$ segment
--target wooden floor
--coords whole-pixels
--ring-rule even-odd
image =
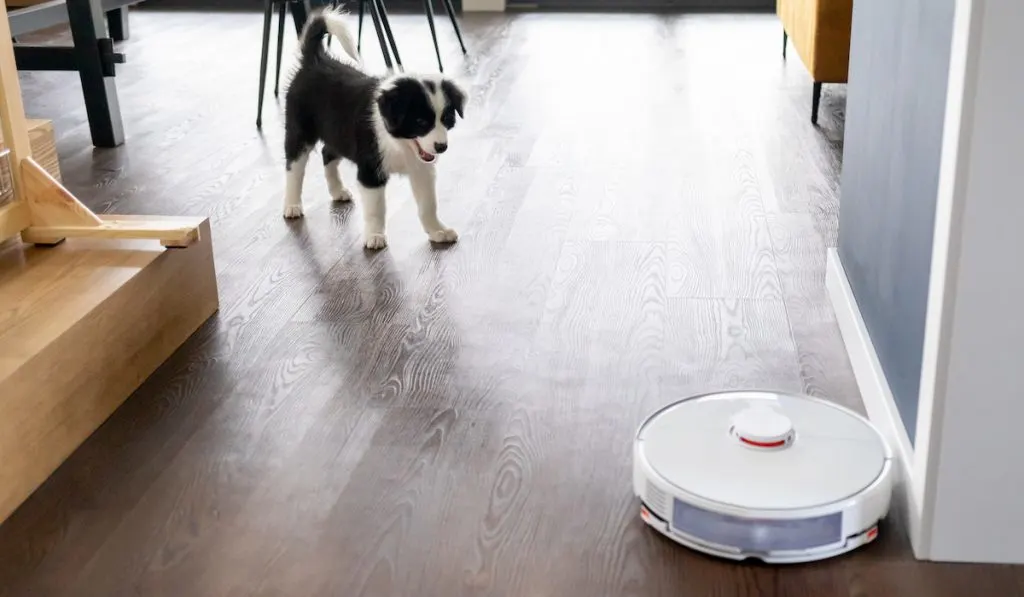
[[[163,12],[137,10],[118,83],[129,143],[114,152],[91,149],[76,75],[44,72],[22,76],[29,114],[55,118],[66,183],[98,211],[208,215],[212,222],[223,309],[143,386],[0,530],[0,595],[7,596],[677,596],[1024,596],[1024,570],[1007,567],[932,565],[915,563],[897,519],[870,549],[832,562],[787,568],[722,563],[671,545],[641,524],[630,483],[631,436],[644,414],[691,392],[754,386],[811,392],[859,408],[859,398],[823,285],[825,248],[835,243],[845,90],[826,87],[820,130],[809,125],[810,81],[792,52],[788,65],[780,58],[781,32],[772,16],[561,15],[467,16],[463,22],[471,55],[463,61],[446,22],[439,20],[448,68],[472,87],[471,106],[439,168],[443,219],[462,233],[451,250],[432,249],[419,229],[407,185],[391,187],[390,249],[373,255],[360,249],[358,206],[331,206],[319,166],[311,163],[304,221],[282,220],[281,108],[270,99],[262,137],[254,127],[261,19],[259,14]],[[407,67],[436,69],[424,17],[393,18]],[[380,66],[379,52],[368,37],[367,62]]]

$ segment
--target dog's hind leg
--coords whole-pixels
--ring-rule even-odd
[[[298,139],[286,132],[285,147],[286,181],[283,214],[285,218],[297,218],[303,216],[302,197],[302,189],[306,166],[312,147],[303,143]]]
[[[352,200],[352,195],[342,182],[339,168],[342,157],[325,146],[322,151],[323,160],[327,185],[332,200],[339,202],[348,202]]]

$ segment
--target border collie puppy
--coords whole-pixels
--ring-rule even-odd
[[[448,131],[455,126],[456,116],[463,117],[467,95],[455,82],[440,76],[391,75],[386,77],[371,76],[362,70],[354,41],[344,21],[344,13],[337,10],[325,10],[311,17],[303,32],[298,66],[286,95],[285,136],[286,181],[284,218],[302,217],[302,185],[308,157],[318,142],[323,144],[322,155],[329,190],[334,201],[349,201],[353,197],[341,179],[338,168],[341,159],[349,160],[357,165],[357,177],[364,215],[364,245],[370,249],[383,249],[387,244],[385,229],[385,188],[391,175],[407,175],[410,180],[421,223],[431,242],[448,243],[457,241],[457,233],[438,220],[434,165],[448,147]],[[326,50],[322,41],[329,34],[339,41],[343,51],[337,57]]]

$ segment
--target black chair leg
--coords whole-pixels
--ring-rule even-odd
[[[788,34],[784,29],[783,34],[782,56],[785,60],[787,56]]]
[[[268,63],[271,21],[273,12],[273,0],[265,0],[264,21],[262,47],[260,72],[258,96],[258,101],[257,128],[261,128],[262,122],[262,111],[264,100],[266,74]]]
[[[451,21],[459,43],[464,56],[467,52],[458,22],[454,7],[451,0],[444,0],[444,4]]]
[[[274,94],[277,98],[279,94],[279,84],[282,60],[283,48],[283,41],[287,9],[285,1],[279,4],[278,21],[277,56],[276,65]]]
[[[812,94],[812,109],[811,120],[812,124],[817,125],[818,121],[818,115],[822,90],[822,82],[814,82]]]
[[[363,25],[365,7],[367,0],[358,0],[358,19],[357,42],[357,52],[361,52],[361,40]]]
[[[440,71],[443,72],[443,65],[436,33],[432,0],[424,0],[424,5],[426,14],[436,53]]]
[[[378,12],[377,3],[373,0],[368,0],[369,4],[371,19],[373,22],[381,48],[385,64],[388,70],[392,70],[393,66],[384,33],[382,29],[380,16]]]
[[[301,37],[305,25],[308,19],[308,15],[309,11],[306,2],[309,0],[287,0],[293,19],[297,36]]]
[[[392,32],[387,12],[384,4],[384,0],[370,0],[375,2],[380,18],[396,64],[399,71],[403,70],[402,63],[398,51],[395,39]]]

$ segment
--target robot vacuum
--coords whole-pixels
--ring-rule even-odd
[[[640,513],[646,523],[674,541],[707,554],[735,560],[756,559],[769,563],[800,563],[830,558],[872,542],[878,536],[878,523],[888,514],[893,486],[893,454],[882,436],[865,418],[841,406],[812,397],[771,392],[745,391],[702,395],[678,401],[654,413],[639,427],[634,444],[634,492],[641,502]]]

